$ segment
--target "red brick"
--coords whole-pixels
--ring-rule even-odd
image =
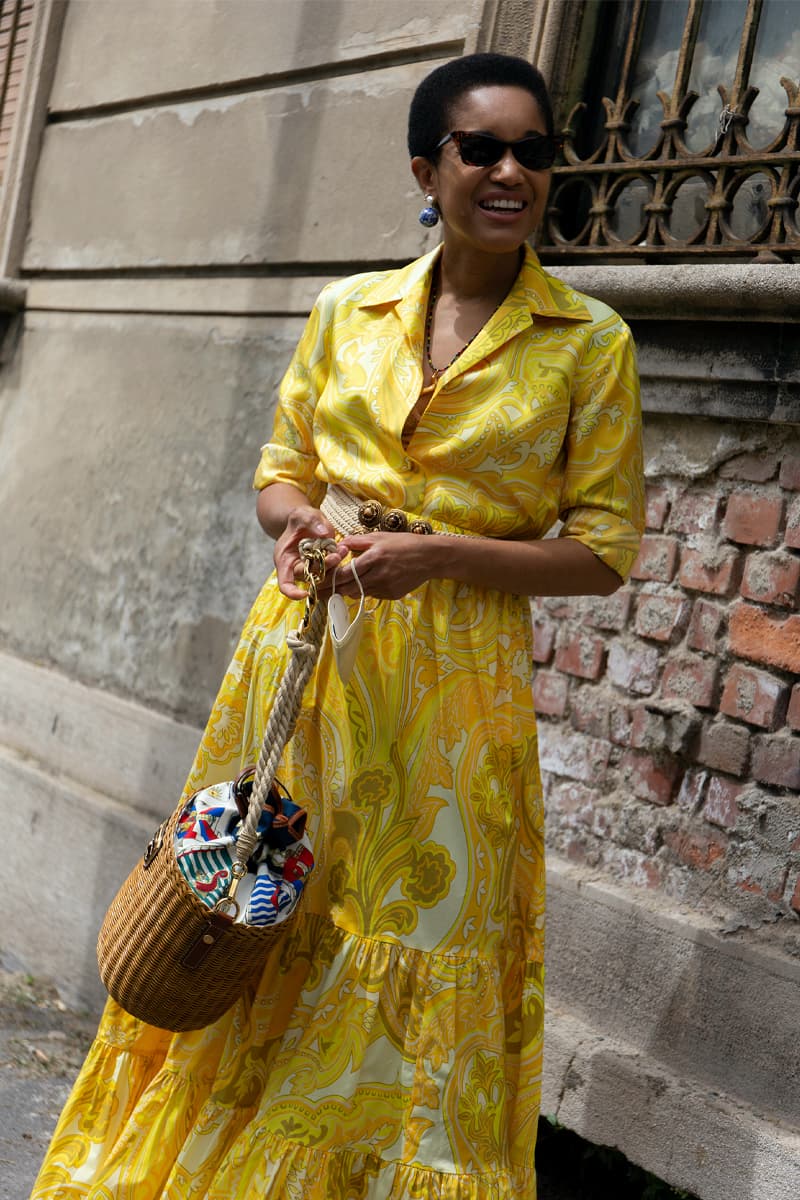
[[[596,680],[602,674],[605,651],[605,643],[601,638],[583,633],[578,633],[562,639],[556,651],[555,664],[557,669],[582,678]]]
[[[621,705],[614,704],[611,708],[609,716],[610,739],[615,745],[626,746],[630,744],[631,714],[629,709]]]
[[[642,539],[638,556],[631,572],[633,578],[639,580],[654,580],[662,582],[670,582],[675,573],[678,555],[678,542],[674,538],[657,535],[645,535]]]
[[[787,723],[793,730],[800,730],[800,684],[796,684],[792,691],[787,713]]]
[[[677,760],[667,755],[653,755],[629,751],[624,754],[620,764],[620,768],[624,778],[630,782],[634,794],[639,798],[661,806],[670,804],[676,792],[681,769]]]
[[[786,528],[784,540],[787,547],[795,549],[800,549],[800,496],[790,504],[787,516]]]
[[[729,620],[729,643],[731,651],[737,656],[766,665],[775,667],[800,675],[800,614],[781,619],[774,617],[760,608],[750,604],[740,603],[733,608]]]
[[[796,454],[790,454],[785,457],[781,464],[779,479],[780,485],[788,490],[796,491],[800,491],[800,453]]]
[[[667,699],[690,703],[699,708],[714,708],[717,687],[718,665],[716,660],[702,658],[698,656],[670,659],[665,669],[662,684],[662,696]]]
[[[610,645],[607,663],[607,677],[617,686],[641,695],[651,694],[657,685],[661,659],[658,652],[655,648],[638,645],[630,648],[620,641],[615,641]]]
[[[566,733],[561,726],[543,723],[539,729],[540,764],[543,772],[551,775],[562,776],[588,783],[600,783],[604,778],[611,750],[611,743],[577,733]]]
[[[670,530],[685,533],[705,532],[714,529],[717,523],[722,500],[721,494],[712,492],[685,492],[674,501],[670,518]]]
[[[723,532],[726,537],[735,542],[749,545],[770,546],[776,542],[780,528],[783,509],[782,497],[766,495],[752,491],[741,491],[730,496],[723,525]]]
[[[728,672],[719,709],[726,715],[766,729],[773,729],[781,721],[788,699],[788,685],[768,673],[738,663]]]
[[[763,453],[759,454],[743,454],[736,457],[723,464],[718,471],[721,478],[750,482],[767,482],[775,476],[778,464],[777,457],[774,453]]]
[[[800,586],[800,559],[786,553],[754,553],[747,557],[740,593],[747,598],[764,603],[790,608],[795,608]]]
[[[642,637],[661,642],[667,642],[677,639],[685,627],[690,609],[690,603],[682,593],[659,594],[651,593],[642,593],[639,598],[636,610],[635,631]]]
[[[723,828],[731,829],[735,827],[739,814],[737,803],[737,798],[746,786],[720,776],[712,776],[709,782],[703,813],[706,820]]]
[[[740,777],[745,774],[749,755],[750,733],[744,727],[726,722],[717,722],[705,726],[701,732],[696,759],[704,765],[717,770]]]
[[[778,787],[784,787],[796,790],[800,789],[800,738],[789,736],[769,736],[761,735],[754,738],[752,769],[752,774],[759,782]]]
[[[623,629],[627,622],[631,606],[632,596],[628,589],[622,588],[610,596],[604,597],[592,597],[590,606],[584,617],[585,624],[597,629],[612,631],[619,631]]]
[[[664,834],[664,841],[680,860],[690,867],[701,870],[709,870],[715,862],[724,857],[727,849],[727,842],[722,834],[714,833],[702,834],[689,831],[673,830]]]
[[[534,676],[533,683],[534,709],[539,714],[562,717],[566,711],[568,692],[568,680],[554,672],[537,671]]]
[[[705,788],[708,778],[708,772],[700,770],[690,770],[685,773],[677,797],[678,806],[690,813],[695,812],[702,801]]]
[[[737,551],[730,547],[716,547],[710,552],[684,547],[681,557],[679,576],[679,583],[687,589],[722,596],[729,594],[736,588],[741,557]]]
[[[589,686],[575,688],[572,696],[570,718],[572,726],[581,732],[597,737],[608,740],[610,736],[610,717],[614,702],[605,691]]]
[[[792,909],[800,915],[800,877],[799,875],[790,901]]]
[[[556,624],[545,617],[537,615],[533,621],[534,644],[533,655],[533,661],[540,664],[549,662],[552,654],[556,636],[557,628]]]
[[[669,493],[667,488],[657,485],[646,485],[646,528],[658,530],[663,529],[669,505]]]
[[[724,618],[724,611],[714,604],[699,598],[695,601],[688,629],[687,638],[688,645],[693,649],[711,654],[716,654],[718,638]]]
[[[637,749],[655,750],[665,745],[667,734],[665,718],[661,713],[654,712],[643,706],[639,706],[633,710],[630,731],[630,745]]]

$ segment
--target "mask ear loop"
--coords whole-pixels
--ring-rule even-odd
[[[354,578],[358,586],[360,593],[360,597],[359,609],[354,620],[357,620],[361,615],[365,598],[364,589],[356,569],[354,557],[349,564]],[[332,589],[331,598],[336,595],[336,577],[341,565],[341,562],[334,570],[332,578]]]

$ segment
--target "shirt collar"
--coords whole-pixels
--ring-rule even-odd
[[[527,308],[532,316],[570,321],[591,321],[591,315],[579,294],[562,282],[544,271],[533,249],[526,244],[523,265],[503,305]],[[409,301],[414,310],[427,296],[431,272],[443,248],[439,245],[433,251],[404,267],[381,276],[374,285],[367,285],[358,302],[358,308],[369,308]]]

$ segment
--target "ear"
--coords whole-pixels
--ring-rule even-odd
[[[432,192],[436,196],[436,169],[427,158],[420,156],[416,156],[411,159],[411,169],[424,195]]]

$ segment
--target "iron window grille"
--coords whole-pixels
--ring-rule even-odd
[[[563,161],[556,164],[540,250],[541,258],[551,261],[693,261],[699,256],[724,261],[795,261],[800,255],[798,204],[800,185],[800,0],[587,0],[575,45],[571,83],[564,102]]]

